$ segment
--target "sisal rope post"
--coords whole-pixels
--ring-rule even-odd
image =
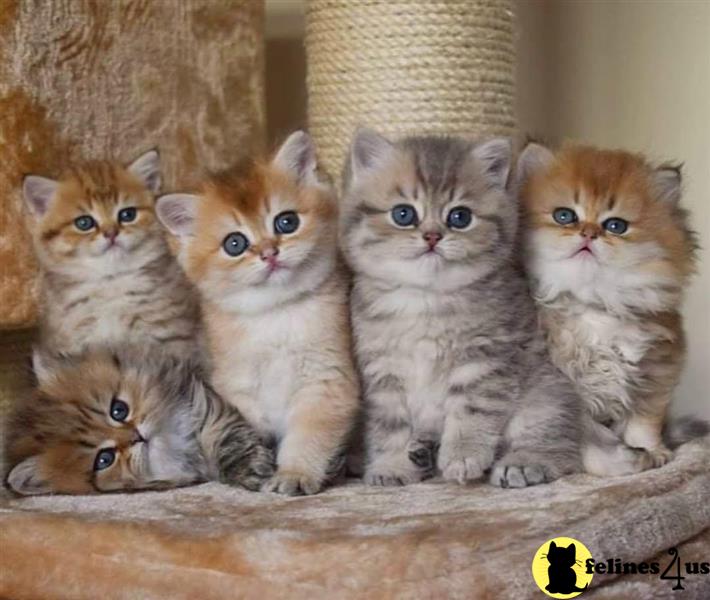
[[[339,177],[349,142],[356,127],[364,124],[392,137],[414,134],[512,135],[515,129],[515,77],[514,16],[511,0],[308,0],[306,30],[308,106],[309,128],[319,148],[319,158],[331,176]]]

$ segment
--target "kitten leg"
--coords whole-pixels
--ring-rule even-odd
[[[582,449],[582,458],[584,469],[587,473],[599,476],[618,476],[634,474],[652,468],[652,460],[649,454],[641,449],[629,447],[610,429],[602,424],[595,421],[590,415],[585,415],[585,437]]]
[[[292,408],[287,424],[287,431],[280,444],[277,457],[278,470],[266,486],[265,490],[291,495],[311,495],[320,491],[335,467],[340,465],[339,459],[355,419],[357,406],[356,395],[350,383],[324,382],[304,389],[294,396]]]
[[[454,371],[447,401],[443,432],[437,461],[437,465],[445,479],[463,484],[469,481],[480,479],[493,462],[505,424],[513,407],[513,400],[516,386],[510,383],[516,381],[511,366],[502,366],[485,369],[485,376],[473,376],[473,380],[466,383],[456,381]],[[472,373],[480,373],[484,370],[468,368]]]
[[[656,408],[656,412],[648,413],[632,413],[626,423],[623,438],[627,445],[633,448],[643,448],[648,454],[653,468],[661,467],[670,461],[673,456],[673,452],[667,448],[662,439],[662,432],[666,417],[666,410],[670,400],[667,396],[655,399],[645,404],[645,408]]]
[[[405,485],[421,481],[426,474],[410,457],[410,452],[416,459],[419,446],[412,441],[410,417],[401,396],[400,390],[371,390],[367,400],[365,435],[366,465],[364,479],[366,484],[384,486]]]
[[[535,375],[530,387],[521,399],[521,404],[507,425],[505,433],[507,452],[495,463],[490,476],[490,483],[502,487],[524,487],[552,481],[566,474],[581,470],[580,444],[581,432],[581,403],[568,380],[550,364],[542,367]]]

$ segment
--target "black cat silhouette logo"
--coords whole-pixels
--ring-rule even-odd
[[[543,544],[535,554],[532,564],[532,573],[537,586],[547,595],[554,598],[574,598],[586,590],[592,579],[594,573],[587,573],[584,567],[587,559],[592,558],[591,554],[584,544],[572,538],[564,537],[557,537]]]

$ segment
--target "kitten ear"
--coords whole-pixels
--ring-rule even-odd
[[[516,173],[516,178],[519,182],[523,182],[533,173],[537,171],[548,167],[554,160],[554,155],[549,149],[542,145],[534,142],[530,142],[526,146],[518,158]]]
[[[38,218],[45,214],[53,198],[58,186],[58,182],[49,178],[33,175],[26,175],[23,180],[22,190],[24,199],[29,210],[34,217]]]
[[[22,495],[31,495],[46,494],[52,491],[50,486],[41,473],[38,457],[34,456],[24,460],[14,467],[7,476],[7,485],[15,492]]]
[[[191,194],[176,193],[164,195],[157,199],[155,208],[156,214],[161,223],[173,234],[179,237],[189,236],[193,233],[199,200],[199,196]]]
[[[140,156],[131,163],[126,169],[138,178],[146,187],[150,191],[155,194],[159,192],[161,184],[160,161],[160,156],[157,149],[151,149]]]
[[[477,145],[473,149],[472,155],[483,165],[486,176],[499,188],[505,189],[510,171],[512,159],[512,144],[510,139],[506,138],[495,138]]]
[[[353,180],[356,180],[364,175],[377,169],[393,155],[394,151],[394,146],[390,141],[373,130],[368,128],[359,128],[356,132],[351,146],[350,157],[350,169]]]
[[[662,165],[653,171],[652,178],[652,187],[655,198],[660,201],[672,204],[676,204],[681,200],[682,184],[682,177],[681,166]]]
[[[272,164],[278,168],[290,174],[299,184],[309,186],[319,185],[316,172],[317,164],[315,147],[311,137],[305,132],[300,130],[291,134],[281,146],[273,159]]]

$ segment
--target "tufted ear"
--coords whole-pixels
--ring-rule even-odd
[[[352,178],[355,181],[364,176],[375,171],[394,154],[395,149],[393,144],[390,141],[373,130],[368,128],[359,128],[356,132],[351,146],[350,157],[350,170]]]
[[[7,485],[15,492],[22,495],[34,495],[51,493],[51,489],[49,484],[41,474],[38,457],[34,456],[24,460],[14,467],[7,476]]]
[[[53,199],[58,186],[58,182],[54,180],[40,176],[32,175],[24,176],[22,188],[24,200],[30,212],[35,218],[39,218],[45,214]]]
[[[272,165],[290,174],[299,184],[309,186],[319,185],[316,172],[317,164],[315,146],[310,135],[300,130],[291,134],[281,146],[275,155]]]
[[[504,189],[507,183],[512,161],[512,144],[510,138],[495,138],[476,145],[473,149],[472,154],[483,167],[485,174],[494,185]]]
[[[652,187],[655,198],[660,201],[669,203],[676,204],[680,201],[682,189],[682,166],[662,165],[654,170],[652,176]]]
[[[155,208],[157,217],[164,226],[174,235],[180,237],[189,236],[193,234],[198,205],[200,199],[198,195],[179,193],[162,195],[157,199]]]
[[[127,167],[127,170],[134,175],[141,181],[142,181],[148,190],[155,194],[159,192],[161,184],[160,161],[159,152],[155,149],[151,149],[140,156]]]
[[[554,161],[554,154],[546,147],[540,144],[533,142],[529,142],[526,146],[518,158],[516,173],[516,178],[518,182],[522,183],[533,173],[546,168]]]

